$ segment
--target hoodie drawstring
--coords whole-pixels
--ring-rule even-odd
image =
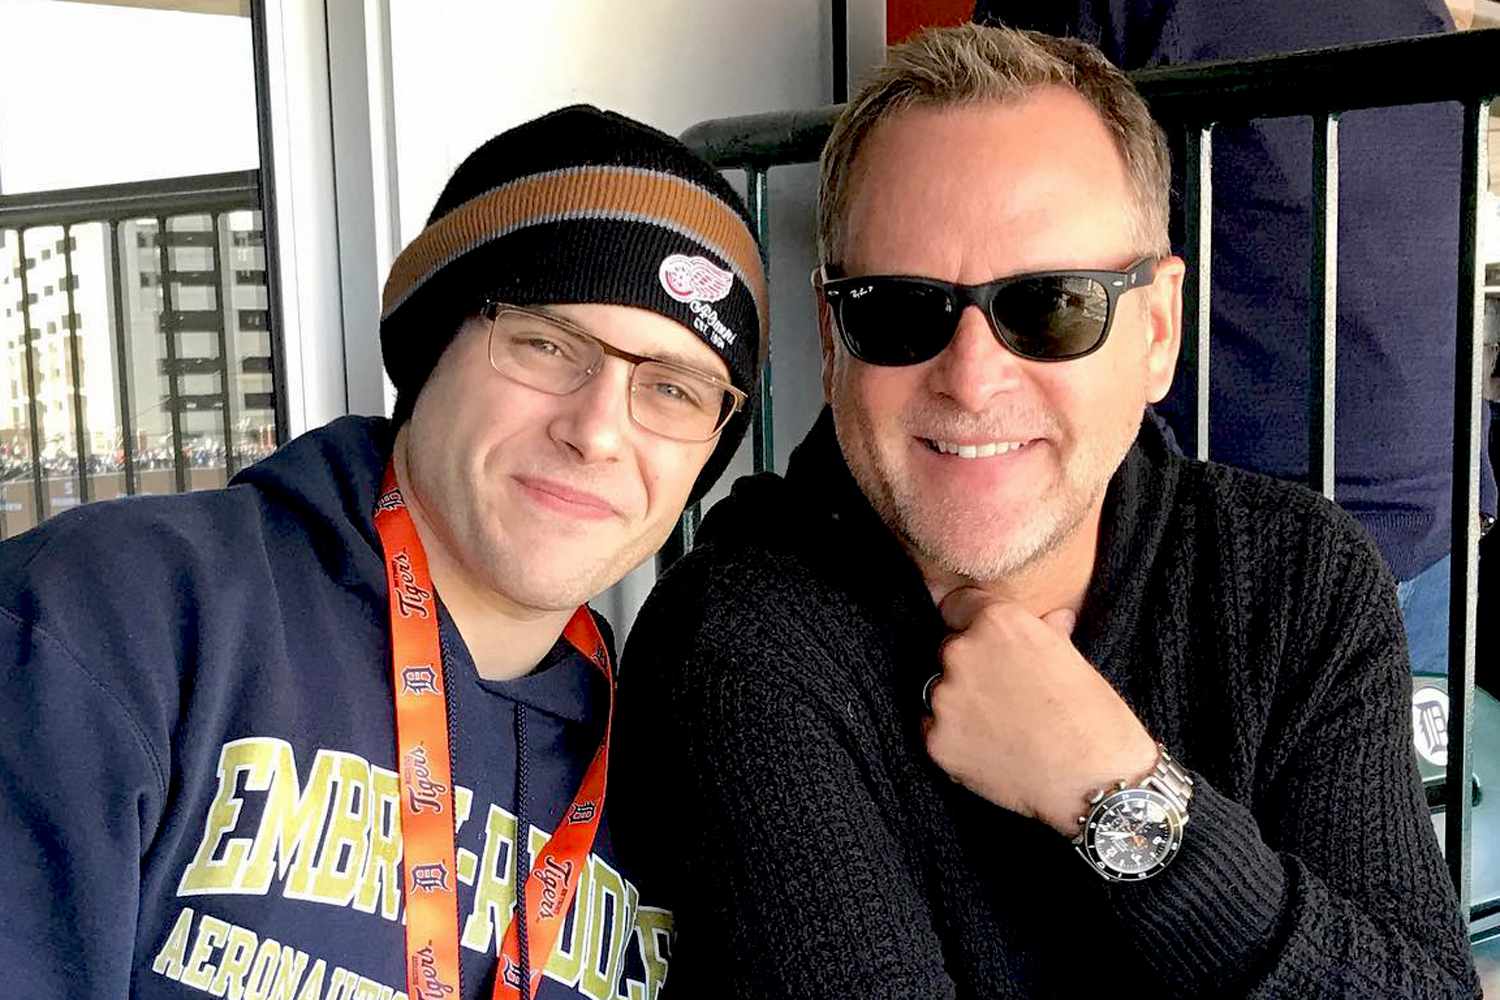
[[[518,950],[521,1000],[530,1000],[530,975],[526,917],[526,900],[525,889],[531,866],[529,856],[529,823],[526,817],[527,787],[526,705],[517,701],[515,721],[516,759],[516,862],[515,866],[516,906],[514,918],[518,921]]]

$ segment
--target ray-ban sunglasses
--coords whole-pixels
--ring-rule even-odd
[[[812,273],[813,284],[822,289],[841,340],[855,358],[871,365],[900,366],[919,364],[938,356],[954,338],[964,308],[974,304],[984,313],[996,338],[1014,354],[1036,361],[1065,361],[1084,357],[1104,345],[1119,297],[1126,292],[1153,282],[1156,259],[1147,256],[1122,271],[1092,270],[1060,270],[1016,275],[977,285],[961,285],[923,277],[892,275],[840,276],[835,265],[823,265]]]

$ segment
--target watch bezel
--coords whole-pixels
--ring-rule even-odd
[[[1087,816],[1078,846],[1079,851],[1094,869],[1110,881],[1135,882],[1151,878],[1165,869],[1176,856],[1184,839],[1186,817],[1180,806],[1169,797],[1156,789],[1136,786],[1112,791],[1099,800]],[[1169,830],[1169,840],[1161,855],[1148,867],[1136,872],[1127,872],[1113,866],[1105,860],[1097,844],[1097,833],[1101,819],[1114,807],[1126,801],[1143,798],[1152,800],[1160,804],[1166,816]]]

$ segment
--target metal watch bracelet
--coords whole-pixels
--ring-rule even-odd
[[[1188,819],[1188,810],[1193,794],[1193,779],[1171,756],[1165,747],[1158,742],[1158,760],[1152,772],[1140,782],[1139,787],[1153,787],[1164,794],[1182,809],[1184,822]]]
[[[1185,824],[1190,816],[1188,810],[1193,793],[1193,779],[1175,760],[1163,744],[1157,742],[1158,758],[1151,772],[1132,786],[1127,779],[1121,778],[1114,784],[1097,789],[1085,799],[1091,813],[1110,792],[1132,787],[1152,789],[1162,794],[1182,812],[1182,819]],[[1072,844],[1082,844],[1089,813],[1078,816],[1079,833],[1072,838]]]

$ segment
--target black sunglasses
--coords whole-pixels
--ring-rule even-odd
[[[1124,271],[1064,270],[1017,275],[982,284],[962,285],[922,277],[885,275],[837,277],[831,264],[814,271],[814,284],[820,283],[843,343],[854,357],[871,365],[898,366],[918,364],[938,356],[955,337],[962,311],[971,304],[981,308],[998,340],[1016,355],[1036,361],[1065,361],[1083,357],[1100,348],[1107,337],[1119,295],[1154,281],[1156,258],[1141,258]]]

